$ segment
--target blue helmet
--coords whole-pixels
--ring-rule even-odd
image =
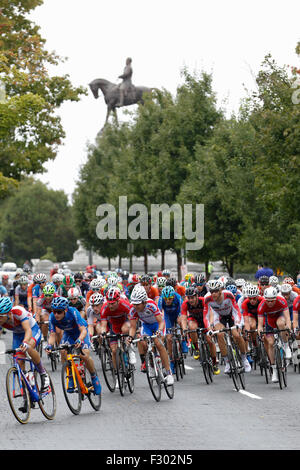
[[[237,291],[237,287],[235,285],[231,284],[227,286],[226,285],[225,289],[230,291],[233,295],[236,295]]]
[[[1,298],[0,299],[0,315],[9,313],[13,306],[13,304],[9,297],[3,297]]]
[[[55,297],[52,301],[51,306],[53,310],[65,310],[69,305],[68,299],[64,297]]]
[[[171,286],[169,285],[165,287],[162,290],[161,294],[163,298],[167,298],[174,297],[175,295],[175,289]]]

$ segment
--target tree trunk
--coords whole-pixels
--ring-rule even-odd
[[[182,280],[181,275],[181,269],[182,261],[181,250],[176,250],[177,260],[177,270],[178,280],[180,281]]]
[[[118,267],[121,268],[122,268],[122,258],[120,254],[119,256],[119,260]]]
[[[165,268],[165,249],[161,249],[161,270],[162,272]]]
[[[144,271],[146,275],[148,272],[148,255],[147,250],[148,249],[144,248]]]
[[[111,258],[108,258],[108,269],[110,272],[111,268]]]
[[[209,261],[205,260],[205,272],[206,280],[209,280],[210,275],[208,271],[208,269]]]

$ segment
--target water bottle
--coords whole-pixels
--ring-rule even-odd
[[[33,387],[35,385],[35,381],[34,374],[32,371],[28,371],[25,375],[27,380],[28,380],[29,384]]]
[[[80,362],[77,367],[78,370],[82,378],[84,378],[85,374],[85,370],[83,362]]]

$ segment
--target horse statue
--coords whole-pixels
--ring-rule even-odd
[[[89,86],[96,100],[99,96],[99,89],[101,90],[104,96],[105,101],[107,105],[107,112],[106,117],[105,124],[107,124],[110,113],[113,112],[117,123],[118,123],[116,108],[126,106],[132,105],[138,103],[144,103],[143,98],[143,93],[150,93],[155,89],[141,86],[137,86],[131,85],[129,89],[124,96],[122,104],[120,104],[120,85],[115,84],[107,80],[103,79],[96,79],[89,83]]]

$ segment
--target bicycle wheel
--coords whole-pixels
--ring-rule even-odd
[[[133,365],[129,364],[126,373],[126,380],[130,393],[133,393],[134,391],[134,372],[135,368]]]
[[[283,387],[283,383],[282,364],[282,360],[279,348],[277,345],[275,348],[275,364],[277,371],[278,377],[278,381],[280,389],[284,388]]]
[[[282,374],[283,384],[286,388],[287,386],[287,362],[284,350],[282,349],[284,348],[280,348],[281,361],[282,367]]]
[[[38,404],[44,416],[49,420],[53,420],[56,414],[56,397],[55,390],[51,378],[48,373],[50,383],[48,391],[41,394],[40,392],[41,384],[41,379],[40,374],[38,374],[36,370],[34,374],[37,389],[40,397]]]
[[[113,368],[112,356],[110,348],[105,346],[101,345],[100,350],[100,358],[102,369],[103,375],[107,386],[110,391],[113,392],[115,391],[116,383],[116,377],[114,367]]]
[[[146,371],[146,373],[150,389],[152,394],[154,398],[157,402],[160,401],[161,397],[161,378],[160,378],[156,363],[154,365],[155,357],[153,353],[147,353],[145,357]]]
[[[180,340],[176,339],[176,344],[178,359],[177,358],[178,362],[180,378],[183,379],[184,373],[185,375],[184,359],[182,351],[181,342]]]
[[[210,384],[210,381],[208,367],[208,363],[206,357],[205,349],[203,343],[201,342],[199,342],[199,350],[200,354],[199,359],[204,377],[207,384]]]
[[[173,337],[172,342],[172,346],[173,362],[175,371],[176,379],[178,382],[180,378],[180,376],[179,359],[177,343],[176,338]]]
[[[121,396],[124,396],[125,390],[125,368],[123,352],[122,350],[118,348],[116,354],[116,366],[117,378],[119,386],[119,389]]]
[[[228,353],[227,351],[230,368],[230,377],[232,378],[236,391],[239,391],[239,382],[237,370],[233,351],[231,347],[227,347]]]
[[[9,403],[11,409],[15,417],[20,424],[25,424],[29,421],[31,409],[30,395],[23,377],[19,380],[17,368],[13,366],[7,371],[6,380],[6,390]]]
[[[208,345],[205,341],[204,345],[205,357],[206,357],[208,374],[210,382],[211,384],[213,381],[213,374],[214,376],[213,368],[213,364],[212,359],[210,354],[210,350]]]
[[[268,384],[269,382],[269,377],[270,371],[269,360],[266,351],[262,342],[260,342],[259,345],[259,363],[261,374],[265,376],[266,383]]]
[[[245,389],[245,372],[240,353],[238,348],[236,346],[235,350],[235,354],[234,355],[239,379],[240,383],[242,389]]]
[[[80,413],[82,405],[82,398],[81,391],[78,385],[75,372],[73,378],[72,369],[72,365],[68,362],[63,363],[61,373],[62,385],[65,399],[69,408],[73,414],[77,415]]]
[[[85,373],[84,382],[89,391],[87,396],[90,403],[92,407],[95,411],[99,411],[101,407],[101,402],[102,398],[100,393],[100,395],[96,395],[93,388],[91,376],[90,372],[85,368]]]

